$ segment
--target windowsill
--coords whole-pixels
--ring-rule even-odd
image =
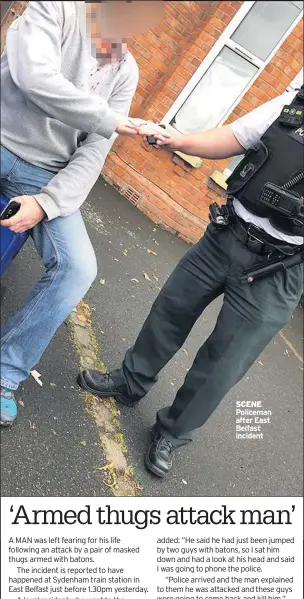
[[[227,190],[227,185],[226,180],[227,178],[223,172],[216,170],[210,175],[210,179],[214,182],[220,187],[225,190]]]
[[[202,164],[202,159],[198,157],[184,154],[184,153],[178,151],[174,151],[174,154],[178,155],[181,158],[186,162],[192,166],[194,168],[199,168]]]

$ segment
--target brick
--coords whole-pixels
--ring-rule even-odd
[[[220,11],[229,16],[232,18],[240,7],[241,2],[232,2],[234,3],[228,2],[221,2],[220,5]]]
[[[276,81],[276,78],[265,69],[261,74],[260,77],[262,80],[270,84],[271,85],[275,85]]]
[[[212,17],[211,22],[214,28],[215,27],[218,31],[222,32],[225,28],[225,21],[222,20],[216,17]],[[223,17],[222,18],[223,20]]]
[[[229,15],[224,14],[226,13],[222,13],[220,17],[220,19],[225,26],[227,26],[230,22],[232,17]],[[221,32],[223,32],[224,27],[223,29],[222,27]]]

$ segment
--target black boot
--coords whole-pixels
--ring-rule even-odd
[[[113,397],[120,403],[127,406],[135,405],[137,402],[131,401],[127,394],[127,389],[126,385],[122,384],[121,385],[115,384],[111,373],[106,373],[104,374],[99,371],[93,370],[83,370],[78,376],[77,381],[80,387],[86,391],[101,398]]]
[[[154,428],[152,431],[153,437],[152,441],[149,446],[146,452],[145,457],[145,464],[148,470],[160,478],[164,478],[172,467],[172,453],[175,449],[171,442],[167,438],[163,436]]]

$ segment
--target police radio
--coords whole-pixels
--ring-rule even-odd
[[[273,210],[288,217],[304,217],[304,199],[294,192],[269,182],[266,182],[263,187],[259,197],[259,201]]]

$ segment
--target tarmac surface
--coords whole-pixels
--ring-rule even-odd
[[[175,452],[173,470],[166,480],[160,481],[145,470],[143,456],[156,413],[160,407],[171,403],[200,346],[212,331],[222,302],[220,298],[208,308],[196,324],[184,346],[161,373],[158,382],[149,394],[135,409],[121,408],[121,426],[128,452],[128,463],[133,466],[135,478],[141,486],[141,495],[149,496],[302,496],[302,480],[303,364],[301,360],[303,343],[303,309],[299,306],[288,325],[269,345],[241,382],[229,393],[203,428],[196,432],[194,443]],[[72,342],[69,328],[66,323],[61,326],[36,369],[41,373],[42,388],[31,378],[22,385],[18,393],[19,417],[13,428],[1,430],[2,496],[109,496],[109,491],[98,469],[105,463],[101,452],[96,424],[86,409],[75,379],[79,368],[79,359]],[[109,369],[119,366],[126,350],[134,341],[160,288],[188,246],[175,236],[156,226],[100,178],[82,211],[97,255],[99,269],[98,277],[85,299],[92,311],[94,331],[102,360]],[[2,318],[6,319],[20,306],[42,269],[32,243],[28,242],[7,272],[3,281],[6,291],[2,307]],[[272,411],[270,423],[263,427],[263,440],[236,440],[236,400],[263,400],[263,409]]]

